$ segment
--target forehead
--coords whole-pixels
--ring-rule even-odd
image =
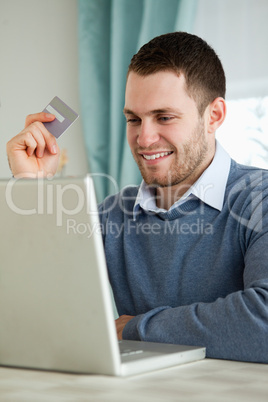
[[[192,108],[196,108],[196,105],[193,99],[187,94],[185,79],[183,74],[178,75],[174,72],[170,71],[163,71],[145,76],[142,76],[136,73],[132,72],[129,74],[126,85],[125,100],[125,108],[135,111],[136,113],[141,112],[146,112],[152,110],[170,108],[180,108],[185,109]]]

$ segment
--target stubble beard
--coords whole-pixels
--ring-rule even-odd
[[[161,187],[172,187],[184,183],[187,187],[187,179],[196,175],[198,176],[198,173],[202,168],[203,163],[207,156],[209,147],[205,137],[205,132],[203,119],[200,118],[193,132],[189,141],[182,145],[180,151],[171,149],[176,156],[167,173],[161,176],[158,172],[159,168],[153,166],[149,169],[144,167],[141,161],[134,155],[134,157],[139,168],[142,176],[146,184],[156,188]]]

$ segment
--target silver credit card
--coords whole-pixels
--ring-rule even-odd
[[[60,97],[55,96],[43,111],[49,113],[54,114],[56,117],[54,121],[50,122],[45,122],[43,123],[49,132],[53,134],[58,139],[74,122],[74,121],[80,116],[59,98]]]

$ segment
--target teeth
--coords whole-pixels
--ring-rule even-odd
[[[143,155],[143,157],[147,160],[152,160],[157,159],[161,157],[163,157],[172,153],[173,152],[161,152],[163,153],[159,153],[151,155]]]

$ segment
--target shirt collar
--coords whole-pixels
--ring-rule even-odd
[[[190,196],[195,196],[208,205],[220,211],[222,210],[226,185],[230,169],[231,159],[227,152],[222,147],[216,139],[216,151],[212,162],[199,178],[176,203],[173,204],[170,210],[185,202]],[[166,212],[166,210],[157,207],[155,201],[155,190],[142,181],[141,185],[138,192],[133,210],[133,217],[135,221],[139,208],[142,208],[143,210],[157,213],[162,212]]]

